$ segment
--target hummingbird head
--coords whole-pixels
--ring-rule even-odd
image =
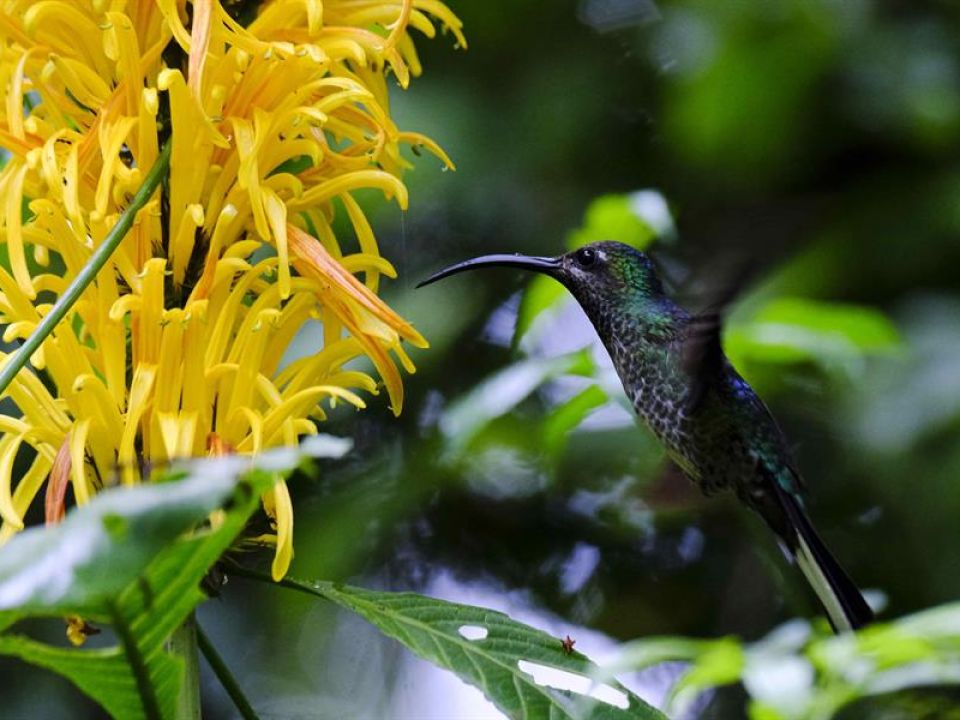
[[[627,312],[636,317],[655,312],[659,300],[664,297],[663,287],[650,259],[643,253],[625,244],[616,242],[595,242],[554,258],[503,254],[482,256],[453,265],[436,273],[418,285],[418,288],[457,273],[484,267],[515,267],[548,275],[562,283],[573,295],[598,328],[605,318]]]

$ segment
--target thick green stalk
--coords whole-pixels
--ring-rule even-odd
[[[177,701],[175,716],[176,720],[200,720],[201,714],[197,625],[194,613],[191,613],[184,621],[171,635],[167,643],[167,649],[170,654],[181,659],[184,665],[184,672]]]
[[[89,260],[69,285],[37,327],[13,356],[10,356],[0,372],[0,395],[3,392],[81,296],[85,289],[95,278],[133,225],[136,215],[147,203],[166,175],[170,160],[170,140],[164,144],[158,158],[129,204],[102,242],[94,251]]]

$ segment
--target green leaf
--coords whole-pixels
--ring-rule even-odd
[[[567,718],[598,720],[666,720],[664,715],[615,682],[599,688],[598,696],[616,701],[614,705],[585,695],[537,683],[533,674],[549,668],[579,680],[586,690],[597,667],[577,651],[566,652],[560,639],[517,622],[502,613],[483,608],[453,603],[410,593],[379,592],[325,582],[312,583],[288,579],[280,584],[317,597],[324,598],[359,615],[421,657],[456,674],[463,680],[479,688],[499,709],[512,718],[561,720]],[[258,578],[254,573],[241,573]]]
[[[72,510],[60,525],[26,530],[5,546],[0,558],[0,626],[27,616],[57,617],[72,614],[112,626],[118,644],[97,650],[56,647],[10,632],[0,635],[0,654],[15,656],[65,676],[113,716],[125,718],[172,718],[183,670],[181,662],[163,650],[167,639],[205,597],[199,586],[205,574],[237,536],[259,504],[259,496],[275,482],[278,473],[291,470],[301,456],[288,452],[264,454],[259,469],[251,469],[250,459],[230,458],[189,463],[166,482],[105,491],[83,507]],[[211,512],[222,509],[214,526],[206,525]]]
[[[544,275],[535,275],[527,284],[521,298],[514,335],[514,343],[525,335],[532,325],[534,320],[543,312],[557,305],[567,294],[566,289],[558,282]]]
[[[511,411],[531,394],[549,380],[565,374],[591,375],[594,367],[588,349],[553,358],[536,358],[517,362],[496,373],[479,384],[469,393],[452,404],[440,419],[440,427],[454,454],[459,453],[492,421]]]
[[[778,298],[766,304],[747,321],[731,323],[725,334],[725,348],[735,365],[745,360],[770,363],[791,363],[812,361],[829,367],[838,364],[861,359],[864,355],[891,351],[897,348],[900,342],[897,331],[885,315],[873,309],[849,304],[832,303],[800,298]]]
[[[670,697],[670,707],[676,709],[676,714],[681,714],[689,703],[702,692],[720,686],[734,683],[738,681],[745,666],[744,651],[739,642],[731,638],[725,638],[707,643],[691,667],[683,674],[671,690]]]
[[[569,432],[575,429],[587,416],[593,410],[605,404],[609,400],[605,391],[596,385],[592,385],[550,411],[544,421],[543,428],[543,448],[550,455],[555,458],[559,456],[566,444]]]
[[[235,477],[195,477],[172,483],[118,489],[102,493],[90,504],[69,514],[62,523],[52,527],[30,529],[15,537],[0,554],[0,612],[14,609],[22,613],[57,615],[74,613],[101,618],[109,614],[108,601],[116,597],[165,546],[223,504],[235,489]]]
[[[646,668],[668,661],[689,661],[690,665],[673,686],[668,696],[669,710],[678,715],[683,714],[691,701],[704,691],[719,686],[738,682],[745,666],[744,649],[736,638],[722,638],[715,640],[701,640],[679,637],[660,637],[634,641],[626,644],[614,662],[595,673],[594,678],[604,680],[619,672]]]
[[[645,249],[655,237],[653,229],[636,213],[630,195],[612,194],[598,197],[590,203],[585,214],[584,224],[567,236],[567,249],[573,249],[594,242],[612,240],[628,244],[638,249]]]
[[[804,720],[833,717],[840,709],[863,698],[926,686],[960,686],[960,603],[954,602],[885,623],[877,623],[857,632],[838,635],[813,633],[809,622],[795,620],[781,626],[759,641],[744,644],[732,638],[705,640],[671,637],[644,639],[625,644],[616,660],[593,675],[600,682],[617,673],[649,667],[669,660],[687,660],[691,665],[671,690],[671,710],[683,711],[683,705],[704,690],[740,680],[750,698],[749,715],[752,720]]]

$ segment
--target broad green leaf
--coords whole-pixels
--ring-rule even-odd
[[[165,546],[221,505],[235,490],[235,476],[206,477],[194,476],[176,482],[118,489],[102,493],[85,507],[70,513],[63,522],[53,527],[30,529],[15,537],[0,553],[0,611],[15,610],[22,613],[56,615],[70,612],[101,618],[108,614],[107,601],[117,596]]]
[[[654,238],[655,234],[652,228],[637,212],[630,195],[614,194],[601,196],[592,201],[586,211],[583,225],[569,234],[567,238],[567,249],[574,249],[588,243],[611,240],[625,243],[639,249],[645,249]]]
[[[481,430],[493,420],[509,412],[550,379],[567,374],[590,375],[594,368],[588,350],[581,350],[560,357],[528,359],[514,363],[478,384],[472,391],[452,404],[440,419],[440,428],[455,453],[462,451]]]
[[[514,343],[518,341],[525,335],[532,325],[534,320],[543,312],[555,306],[568,295],[567,290],[558,281],[543,275],[534,275],[527,284],[521,298],[514,335]]]
[[[570,718],[597,720],[666,720],[663,715],[617,683],[611,682],[596,689],[597,700],[583,694],[538,683],[533,674],[546,678],[552,670],[555,677],[576,678],[585,692],[591,688],[590,678],[597,667],[577,651],[565,652],[561,639],[517,622],[502,613],[483,608],[458,604],[409,593],[378,592],[326,582],[311,583],[287,579],[284,585],[330,601],[359,615],[421,657],[456,674],[465,681],[477,687],[502,711],[511,718],[560,720]]]
[[[586,389],[550,411],[544,421],[543,430],[543,447],[548,454],[554,457],[558,456],[564,447],[570,431],[576,428],[587,416],[591,411],[605,404],[608,399],[607,395],[598,385],[592,385]]]
[[[725,334],[725,349],[735,364],[747,360],[770,363],[789,363],[812,361],[828,366],[859,359],[868,354],[891,351],[899,345],[898,333],[888,318],[878,311],[860,306],[798,298],[778,298],[766,304],[749,320],[730,324]]]
[[[105,491],[85,506],[71,511],[60,525],[26,530],[7,544],[0,555],[0,619],[7,621],[29,616],[58,617],[75,613],[90,621],[109,624],[119,642],[110,648],[90,649],[51,646],[12,632],[0,635],[0,654],[12,655],[65,676],[113,716],[124,718],[172,718],[182,673],[182,663],[163,650],[169,636],[205,597],[199,586],[205,574],[237,536],[259,504],[260,495],[272,486],[280,472],[290,471],[301,458],[297,452],[283,451],[263,455],[258,469],[252,469],[249,459],[227,458],[189,463],[163,482]],[[207,522],[216,510],[214,522]]]

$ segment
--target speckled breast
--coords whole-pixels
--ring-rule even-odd
[[[645,348],[643,352],[628,352],[615,341],[609,349],[627,394],[639,416],[665,446],[672,460],[707,494],[734,487],[741,495],[749,494],[753,488],[759,489],[762,479],[758,477],[756,456],[749,445],[753,417],[744,417],[736,398],[726,396],[738,392],[725,381],[723,387],[711,389],[693,415],[688,412],[689,381],[669,347]],[[741,400],[749,407],[755,398],[744,383],[752,397]]]

